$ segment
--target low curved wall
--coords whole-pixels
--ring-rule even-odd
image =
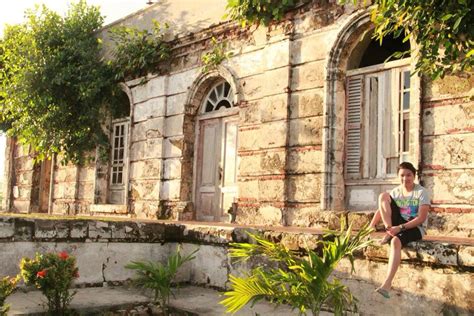
[[[317,243],[322,237],[322,231],[308,228],[271,228],[228,225],[215,225],[200,223],[187,223],[144,221],[103,221],[91,219],[49,219],[18,217],[0,217],[0,275],[13,275],[18,273],[18,264],[22,256],[34,256],[35,252],[48,252],[67,251],[77,258],[80,276],[76,283],[83,286],[110,283],[120,283],[132,277],[134,273],[123,266],[132,260],[163,260],[181,244],[184,254],[199,248],[196,258],[181,269],[178,281],[214,287],[223,289],[227,287],[228,276],[248,267],[232,262],[228,256],[228,243],[248,240],[245,231],[256,230],[283,243],[292,249],[303,249],[305,245],[317,248]],[[469,238],[453,240],[435,240],[418,242],[403,252],[402,257],[403,261],[394,283],[393,298],[388,301],[372,291],[383,280],[386,271],[387,247],[371,247],[357,257],[355,262],[356,274],[350,274],[350,262],[342,261],[335,274],[347,284],[359,300],[360,314],[377,314],[381,313],[400,314],[426,314],[433,315],[454,312],[467,315],[474,310],[474,300],[471,294],[474,278],[473,240]]]

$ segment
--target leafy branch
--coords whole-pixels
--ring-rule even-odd
[[[385,36],[393,34],[395,38],[402,37],[404,42],[412,38],[418,46],[412,51],[416,61],[415,70],[434,79],[453,73],[457,73],[465,71],[471,71],[474,64],[474,9],[472,0],[461,0],[455,1],[433,0],[429,1],[421,0],[375,0],[369,8],[371,15],[371,21],[375,24],[374,37],[382,43]],[[358,0],[338,0],[342,4],[349,2],[358,3]],[[366,7],[366,0],[361,4]]]
[[[156,72],[160,63],[169,58],[170,54],[170,46],[164,41],[164,32],[170,27],[165,23],[163,28],[160,23],[153,19],[153,27],[151,31],[147,30],[140,30],[136,28],[123,26],[113,28],[111,31],[111,39],[115,42],[114,57],[112,64],[115,70],[115,78],[118,80],[131,79],[143,76],[150,72]]]
[[[225,60],[226,60],[232,56],[232,52],[226,52],[227,44],[226,42],[219,43],[215,37],[212,37],[211,42],[213,47],[211,51],[204,54],[201,59],[203,64],[202,71],[204,73],[206,73],[212,69],[214,69],[219,65]]]
[[[239,22],[244,27],[249,24],[253,24],[254,23],[267,25],[273,21],[280,21],[287,12],[295,8],[300,3],[308,2],[308,0],[299,1],[297,0],[228,0],[226,8],[228,12],[224,17]]]
[[[367,238],[372,230],[366,227],[362,229],[353,235],[350,226],[345,232],[341,224],[341,230],[336,232],[330,232],[320,244],[320,252],[309,249],[305,249],[307,256],[301,257],[281,244],[272,242],[258,235],[248,234],[257,243],[233,243],[230,252],[231,257],[236,258],[241,261],[245,261],[252,257],[258,256],[268,259],[272,264],[270,268],[261,265],[253,269],[243,277],[230,276],[231,290],[225,293],[226,298],[219,302],[227,308],[227,312],[234,313],[249,303],[253,304],[262,299],[267,299],[277,305],[288,304],[294,309],[298,309],[301,314],[306,314],[308,310],[317,315],[324,304],[333,307],[336,315],[341,315],[347,309],[357,311],[357,299],[353,297],[348,288],[336,278],[328,279],[341,259],[348,258],[354,271],[354,254],[370,245],[372,241]]]

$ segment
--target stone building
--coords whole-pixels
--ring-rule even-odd
[[[188,251],[200,244],[200,249],[181,281],[221,288],[229,287],[229,274],[238,269],[228,255],[228,243],[239,241],[249,225],[265,226],[262,231],[295,249],[316,245],[322,234],[318,227],[336,228],[341,215],[355,222],[356,228],[368,222],[379,194],[397,185],[396,166],[402,161],[408,160],[420,169],[419,180],[430,192],[432,207],[429,215],[428,236],[402,251],[402,263],[395,280],[396,296],[388,315],[471,315],[474,309],[473,288],[474,158],[474,78],[471,72],[434,81],[409,74],[415,65],[412,58],[384,62],[395,50],[415,48],[415,43],[405,44],[396,39],[387,38],[381,47],[370,39],[372,27],[367,11],[337,5],[335,1],[314,1],[291,12],[277,25],[244,28],[223,19],[225,0],[164,0],[103,28],[101,35],[110,55],[109,29],[116,25],[132,25],[150,29],[153,19],[171,24],[167,38],[172,46],[172,57],[156,73],[122,83],[124,102],[130,109],[130,116],[110,120],[109,131],[112,149],[107,163],[100,160],[87,166],[61,165],[58,158],[35,165],[29,150],[8,138],[4,210],[19,213],[47,213],[61,215],[92,215],[88,220],[27,219],[7,216],[0,217],[0,269],[3,274],[17,274],[17,261],[27,253],[68,250],[77,257],[83,284],[122,282],[133,275],[122,267],[132,259],[161,260],[181,242]],[[341,262],[337,272],[359,298],[361,315],[387,314],[387,300],[373,294],[374,289],[384,278],[387,259],[386,249],[370,247],[355,259],[357,274],[353,274],[349,261]],[[225,44],[232,56],[214,69],[203,73],[201,56],[213,49],[212,37]],[[141,219],[170,219],[174,222],[94,220],[96,215]],[[219,225],[233,221],[237,225]]]
[[[8,139],[6,168],[9,180],[5,186],[5,209],[12,212],[31,213],[110,215],[135,218],[209,221],[278,226],[323,226],[338,216],[332,211],[346,211],[350,218],[357,211],[374,211],[378,194],[397,185],[396,167],[400,161],[410,161],[421,170],[419,180],[430,190],[432,202],[431,222],[433,231],[470,238],[473,220],[474,190],[473,75],[467,73],[434,81],[409,75],[415,63],[409,58],[384,62],[393,52],[411,47],[397,39],[386,39],[381,47],[370,38],[372,28],[367,11],[341,6],[334,1],[315,1],[288,14],[282,22],[269,26],[242,28],[235,23],[223,20],[226,0],[188,1],[160,1],[160,2],[106,26],[101,35],[109,46],[108,32],[114,25],[133,25],[142,28],[152,27],[152,19],[171,24],[167,36],[172,47],[172,57],[159,72],[123,83],[122,88],[131,115],[110,122],[111,153],[108,163],[99,162],[84,166],[62,165],[56,160],[35,164],[29,150],[20,146],[12,139]],[[226,44],[232,56],[214,69],[203,73],[201,57],[212,49],[212,37]]]

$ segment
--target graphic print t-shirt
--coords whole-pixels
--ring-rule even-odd
[[[409,221],[418,216],[418,210],[421,205],[430,205],[430,200],[429,195],[426,189],[419,184],[415,184],[413,191],[408,194],[404,196],[401,185],[393,189],[390,193],[392,198],[400,209],[400,213],[403,219]],[[419,228],[422,234],[425,234],[425,230],[426,220]]]

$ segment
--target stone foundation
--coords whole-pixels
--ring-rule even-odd
[[[124,265],[133,260],[163,260],[180,245],[186,254],[199,247],[196,259],[186,265],[179,274],[179,281],[223,289],[227,288],[229,273],[235,274],[247,267],[234,263],[228,256],[228,243],[247,241],[246,230],[257,231],[296,250],[300,250],[307,246],[317,248],[317,243],[322,237],[323,231],[313,228],[279,228],[271,229],[255,226],[221,225],[206,225],[195,223],[154,222],[136,221],[100,221],[81,219],[60,220],[2,217],[0,221],[0,252],[2,256],[0,267],[0,275],[12,275],[17,273],[19,260],[24,256],[33,256],[35,252],[68,251],[77,258],[80,274],[77,283],[86,285],[124,282],[134,275],[128,270],[124,269]],[[336,273],[350,288],[358,299],[361,315],[387,314],[387,302],[391,307],[390,314],[397,315],[409,314],[440,315],[451,313],[466,315],[474,311],[474,302],[470,294],[474,280],[474,241],[470,238],[431,238],[426,241],[417,242],[403,251],[402,263],[394,282],[393,298],[388,301],[373,293],[374,288],[384,279],[386,268],[388,247],[372,247],[357,256],[355,263],[356,272],[350,275],[350,265],[348,261],[341,262]]]

